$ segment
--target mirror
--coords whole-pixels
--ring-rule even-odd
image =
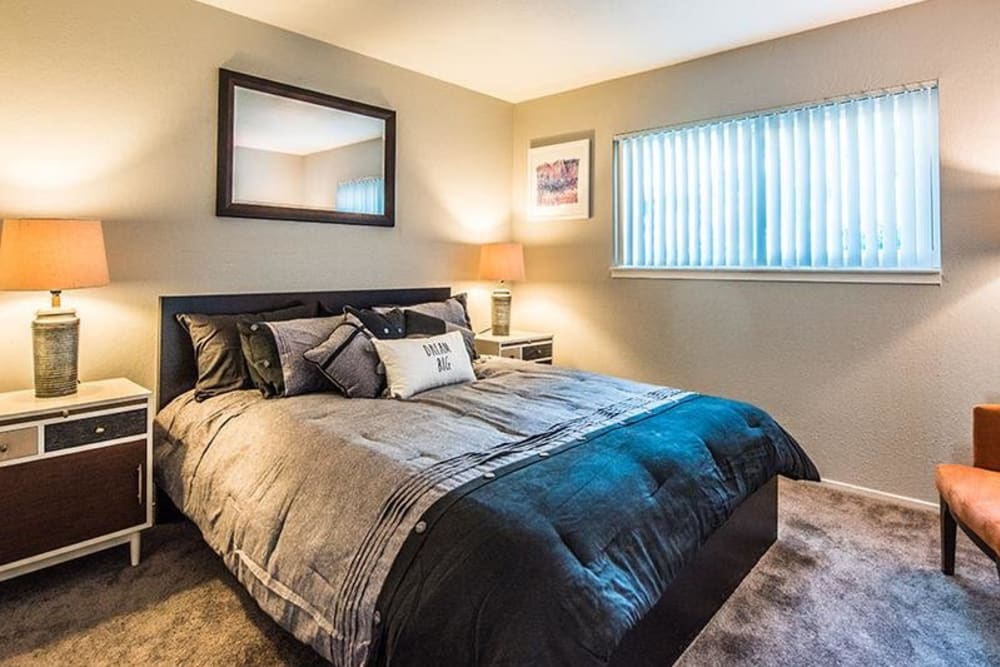
[[[384,226],[394,226],[394,203],[395,111],[389,110],[232,71],[220,69],[217,215],[225,216]]]

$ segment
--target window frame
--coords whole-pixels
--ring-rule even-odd
[[[943,257],[940,177],[941,173],[940,148],[940,105],[934,123],[937,134],[936,165],[932,203],[936,226],[933,231],[937,246],[938,266],[925,268],[859,267],[855,268],[797,267],[758,266],[754,267],[631,267],[618,265],[621,230],[619,222],[621,211],[620,195],[624,174],[620,164],[622,140],[635,137],[710,125],[796,110],[815,108],[930,88],[936,88],[940,102],[940,81],[935,79],[854,93],[808,102],[802,102],[752,111],[647,128],[615,134],[612,138],[612,261],[608,272],[611,278],[631,279],[706,280],[780,282],[942,285]]]

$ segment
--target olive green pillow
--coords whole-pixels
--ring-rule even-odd
[[[334,316],[273,322],[261,321],[250,324],[243,322],[238,323],[242,350],[252,382],[267,398],[292,396],[328,390],[333,388],[330,383],[315,365],[306,360],[302,354],[326,340],[336,327],[344,321],[344,316]]]

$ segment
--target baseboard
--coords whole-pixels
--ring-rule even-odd
[[[905,505],[916,509],[938,511],[938,504],[909,497],[890,493],[826,478],[820,484],[825,485],[848,492]]]

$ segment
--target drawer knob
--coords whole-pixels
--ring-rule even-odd
[[[95,434],[100,435],[105,433],[105,427],[101,426],[99,426],[95,428]]]
[[[70,414],[68,409],[64,409],[61,411],[61,415],[63,418],[67,418],[71,415]]]
[[[9,448],[7,444],[5,443],[0,443],[0,454],[5,454],[7,453]]]

